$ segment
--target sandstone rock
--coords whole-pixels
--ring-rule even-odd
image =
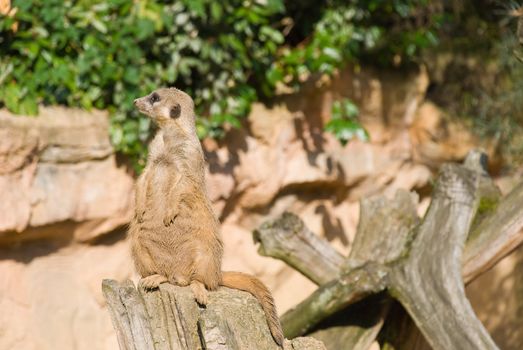
[[[434,167],[438,166],[445,162],[462,160],[469,151],[482,143],[470,132],[466,126],[454,121],[449,120],[442,110],[430,102],[424,102],[418,109],[409,130],[411,140],[413,145],[412,149],[415,161],[421,163]],[[483,146],[490,152],[489,156],[494,156],[493,151],[488,144],[483,143]]]
[[[346,187],[375,175],[387,174],[373,190],[360,191],[361,195],[380,192],[403,165],[411,159],[412,148],[409,136],[405,129],[412,120],[418,105],[423,99],[428,82],[425,70],[409,72],[407,80],[404,75],[389,74],[385,79],[378,73],[371,70],[357,72],[349,69],[320,89],[313,86],[305,87],[301,94],[282,97],[270,108],[258,104],[254,105],[248,119],[249,134],[240,135],[245,138],[245,146],[238,151],[238,161],[233,170],[236,185],[233,192],[240,196],[239,206],[246,208],[261,208],[271,203],[280,191],[306,186],[329,186]],[[330,135],[323,133],[323,127],[329,118],[334,97],[350,97],[362,106],[361,119],[371,131],[372,143],[365,143],[355,140],[343,147]],[[427,180],[426,173],[420,174],[421,179],[404,180],[419,184]],[[377,182],[369,179],[370,184]]]
[[[0,232],[10,230],[20,232],[27,227],[30,218],[31,210],[31,198],[32,194],[31,189],[37,164],[32,162],[20,170],[17,170],[11,173],[0,175],[0,192],[2,195],[2,199],[0,202]]]
[[[49,230],[47,226],[62,223],[70,232],[66,235],[78,241],[88,240],[128,222],[130,215],[133,181],[123,168],[117,167],[108,135],[108,121],[105,113],[95,111],[88,113],[78,110],[53,107],[41,107],[41,114],[36,118],[12,115],[4,110],[0,110],[0,190],[2,197],[0,204],[0,242],[6,243],[27,239],[44,238]],[[53,226],[51,231],[60,231],[59,227]],[[35,228],[43,228],[39,233]]]
[[[467,295],[478,317],[489,331],[497,345],[502,349],[520,349],[523,345],[523,330],[521,326],[523,323],[523,301],[521,297],[523,290],[523,247],[519,247],[516,251],[502,260],[495,266],[470,284],[466,289]]]
[[[21,168],[28,163],[34,162],[34,153],[38,150],[39,144],[37,130],[14,127],[9,123],[12,119],[1,114],[3,111],[0,110],[0,133],[0,175],[8,174]]]
[[[43,163],[38,165],[31,192],[33,193],[31,218],[29,224],[34,227],[67,220],[73,220],[85,225],[75,230],[75,238],[81,241],[87,240],[125,223],[129,221],[130,204],[133,197],[132,190],[133,183],[131,177],[126,174],[124,170],[116,168],[114,157],[112,156],[104,160],[85,162],[74,164],[49,164]]]
[[[429,80],[426,69],[422,66],[418,69],[414,69],[406,71],[381,71],[370,68],[350,67],[342,71],[337,79],[333,79],[332,88],[338,96],[350,98],[360,107],[360,114],[359,118],[370,133],[372,141],[376,143],[383,143],[395,137],[397,133],[403,132],[405,126],[411,122],[417,109],[424,99]]]
[[[58,247],[27,242],[23,247],[0,250],[0,309],[0,349],[69,350],[74,349],[97,350],[117,348],[116,337],[112,329],[109,316],[104,309],[104,302],[99,286],[102,279],[108,276],[122,280],[131,276],[130,266],[132,266],[126,241],[122,240],[110,245],[102,244],[93,246],[81,245],[73,247]]]
[[[108,136],[108,120],[106,112],[96,111],[86,112],[81,110],[58,107],[41,107],[39,117],[32,117],[16,116],[5,110],[0,110],[0,121],[2,136],[2,144],[0,151],[4,158],[13,158],[12,154],[26,157],[37,147],[40,154],[34,155],[43,161],[56,163],[65,162],[73,163],[88,160],[104,158],[113,153]],[[17,151],[27,149],[24,153]]]

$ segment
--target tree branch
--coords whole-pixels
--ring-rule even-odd
[[[464,252],[463,261],[463,277],[466,283],[472,280],[495,265],[500,260],[511,252],[523,242],[523,181],[513,189],[499,204],[493,203],[494,208],[488,216],[484,218],[481,222],[472,232],[469,236]]]
[[[289,338],[304,334],[321,321],[338,311],[362,299],[367,296],[383,291],[386,287],[385,279],[387,274],[382,265],[374,264],[368,264],[343,275],[337,279],[335,279],[319,288],[305,300],[294,308],[286,312],[281,318],[284,334]]]
[[[310,231],[299,217],[291,213],[286,212],[275,220],[266,222],[253,232],[253,237],[254,241],[260,243],[258,251],[262,256],[268,256],[282,260],[318,285],[325,283],[337,277],[344,260],[344,257],[340,254],[326,241]]]

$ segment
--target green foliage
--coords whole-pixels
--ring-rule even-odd
[[[274,62],[266,74],[267,81],[272,84],[271,88],[278,82],[282,81],[296,89],[311,74],[331,74],[348,62],[356,62],[362,58],[374,63],[386,65],[399,64],[417,59],[421,50],[438,44],[436,32],[443,22],[444,18],[439,12],[432,10],[427,1],[414,1],[406,0],[389,2],[380,0],[373,1],[355,1],[335,3],[325,7],[322,16],[315,24],[306,44],[293,47],[286,46],[280,50],[278,59]],[[422,20],[423,25],[410,25],[412,19]]]
[[[453,58],[445,63],[434,68],[435,72],[427,97],[445,110],[450,117],[465,122],[480,139],[489,141],[498,155],[502,156],[504,165],[509,166],[523,162],[523,106],[521,102],[523,98],[523,65],[516,54],[520,46],[517,35],[518,18],[512,16],[512,6],[518,4],[502,4],[508,8],[498,8],[499,16],[485,20],[483,13],[492,13],[486,3],[479,7],[475,2],[466,1],[460,16],[462,20],[454,23],[439,38],[446,47],[437,53]]]
[[[366,141],[370,138],[367,132],[357,120],[359,113],[358,107],[351,101],[347,99],[340,101],[334,101],[332,109],[332,118],[325,127],[326,130],[334,134],[337,139],[344,145],[349,141],[355,138],[358,138],[363,141]]]
[[[160,86],[176,86],[190,93],[199,109],[198,132],[200,136],[221,137],[225,125],[239,127],[241,117],[247,114],[253,101],[272,96],[278,83],[283,83],[298,89],[301,81],[310,74],[330,74],[347,62],[363,57],[374,50],[378,61],[390,64],[397,55],[413,60],[421,48],[435,43],[433,14],[428,10],[428,1],[401,0],[389,1],[378,0],[341,2],[333,1],[286,3],[282,0],[253,1],[227,0],[220,2],[208,0],[158,1],[136,0],[79,0],[13,0],[13,6],[19,8],[14,18],[0,16],[0,104],[18,114],[37,114],[38,104],[60,104],[85,108],[107,109],[111,115],[111,137],[116,149],[132,156],[143,164],[145,142],[150,135],[151,126],[148,120],[139,117],[132,104],[133,99],[146,94]],[[343,140],[359,135],[353,117],[344,116],[335,119],[329,128]],[[419,14],[428,18],[422,25],[403,25]],[[310,21],[301,20],[304,12],[313,14]],[[18,31],[12,31],[12,25],[18,22]]]
[[[56,104],[92,108],[108,109],[112,116],[111,134],[113,143],[119,151],[135,155],[144,153],[143,144],[149,134],[150,124],[138,116],[132,105],[133,99],[148,93],[159,86],[175,85],[191,93],[201,114],[210,115],[210,119],[200,119],[198,129],[201,135],[219,136],[221,127],[226,123],[239,127],[238,118],[246,114],[250,105],[256,98],[256,93],[248,81],[250,76],[268,66],[279,44],[283,42],[282,34],[270,26],[270,18],[284,9],[281,1],[272,0],[264,4],[258,2],[189,0],[173,3],[139,0],[77,1],[30,0],[14,2],[19,11],[14,19],[3,18],[1,22],[0,63],[1,73],[0,102],[15,113],[37,114],[37,103]],[[10,28],[15,19],[19,24],[19,29],[15,34]]]

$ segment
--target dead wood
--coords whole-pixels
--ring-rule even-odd
[[[285,260],[321,287],[308,298],[282,316],[282,323],[287,336],[295,336],[307,333],[328,317],[369,296],[387,289],[401,302],[434,348],[448,349],[497,348],[476,317],[464,293],[463,281],[468,282],[489,268],[520,244],[523,239],[523,182],[501,201],[499,190],[495,187],[484,169],[485,159],[481,153],[472,151],[463,165],[445,165],[440,172],[431,206],[421,224],[415,212],[417,197],[400,191],[394,199],[375,198],[362,201],[360,221],[350,256],[340,265],[341,256],[323,240],[308,230],[299,218],[288,213],[281,218],[260,227],[255,234],[256,240],[261,243],[260,253]],[[372,326],[352,328],[352,334],[357,337],[375,330],[376,322]],[[309,270],[308,261],[314,261],[314,271]],[[323,276],[338,276],[329,282]],[[342,335],[343,331],[338,327],[337,334]],[[284,224],[290,220],[292,225]]]

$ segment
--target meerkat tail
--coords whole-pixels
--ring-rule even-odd
[[[265,285],[255,277],[244,273],[236,272],[222,272],[222,281],[220,285],[230,288],[245,291],[253,295],[259,302],[265,314],[269,328],[274,339],[278,345],[283,346],[284,337],[281,325],[277,313],[273,297]]]

